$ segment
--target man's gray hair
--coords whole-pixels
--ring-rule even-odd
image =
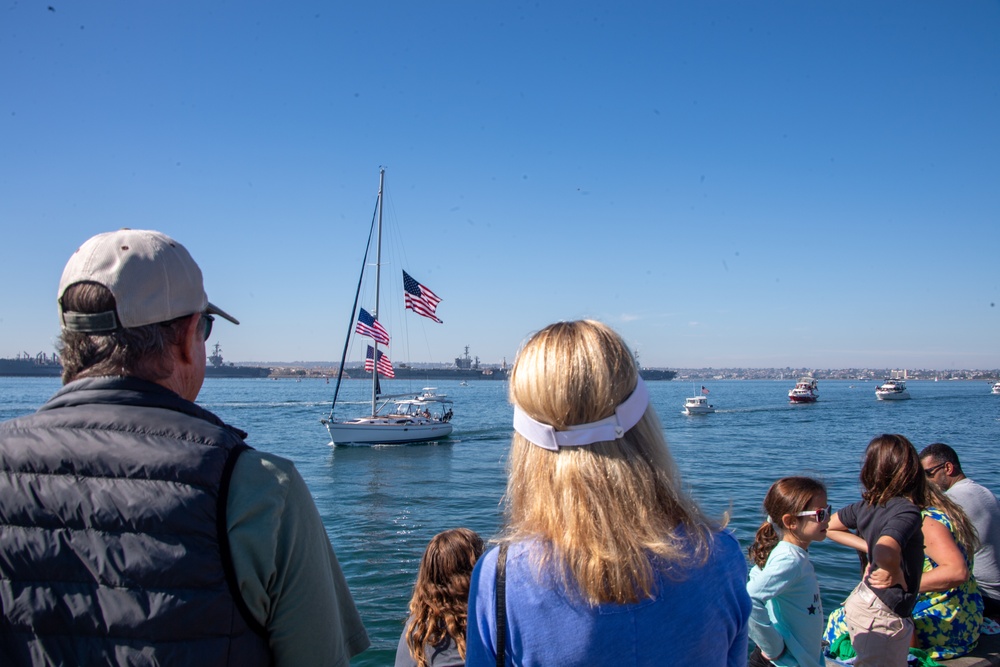
[[[173,370],[168,346],[180,344],[182,333],[178,324],[188,316],[169,321],[131,328],[122,328],[100,333],[82,333],[63,329],[60,336],[59,351],[63,368],[62,380],[64,384],[80,378],[106,376],[132,376],[155,382],[170,376]],[[106,287],[95,283],[81,282],[68,287],[62,298],[63,309],[80,313],[98,313],[116,310],[115,298]]]

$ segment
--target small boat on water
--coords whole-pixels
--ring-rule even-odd
[[[716,408],[708,403],[708,398],[703,395],[686,398],[683,413],[687,415],[698,415],[714,413]]]
[[[452,401],[444,395],[434,393],[434,388],[424,388],[418,396],[411,394],[378,397],[381,403],[375,407],[374,415],[334,422],[325,421],[334,444],[404,444],[437,440],[448,436],[452,431],[450,420],[453,413],[450,407]]]
[[[394,379],[395,372],[389,359],[379,348],[379,343],[388,347],[390,339],[387,331],[378,321],[380,301],[379,288],[381,282],[384,169],[380,169],[379,188],[369,241],[374,237],[375,271],[374,310],[370,313],[358,305],[368,263],[368,252],[371,248],[366,249],[340,365],[343,369],[352,337],[355,333],[372,339],[372,344],[367,345],[365,370],[371,373],[371,400],[369,413],[353,419],[337,419],[335,414],[343,373],[338,376],[329,417],[321,420],[331,436],[331,445],[346,444],[368,445],[385,444],[404,444],[433,441],[446,438],[453,432],[451,402],[445,395],[435,394],[433,388],[424,388],[419,395],[409,394],[382,395],[379,375]],[[403,276],[406,308],[439,323],[434,311],[440,299],[403,270]]]
[[[992,387],[992,389],[991,393],[995,395],[1000,395],[1000,382],[996,382]]]
[[[886,379],[884,382],[876,387],[875,393],[878,400],[906,400],[911,398],[906,386],[905,381],[897,379]]]
[[[789,390],[788,395],[790,402],[795,403],[812,403],[818,401],[818,387],[816,379],[810,376],[805,376],[800,378],[793,389]]]

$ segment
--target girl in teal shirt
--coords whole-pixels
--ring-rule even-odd
[[[819,667],[825,664],[821,642],[824,622],[818,582],[808,555],[808,547],[813,542],[825,539],[831,513],[825,486],[819,481],[806,477],[787,477],[779,480],[771,486],[764,500],[764,509],[768,517],[757,531],[749,556],[754,565],[750,572],[747,589],[753,603],[748,634],[757,646],[750,658],[749,667],[790,666]]]

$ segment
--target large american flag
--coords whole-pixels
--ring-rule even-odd
[[[418,314],[431,319],[439,323],[443,323],[435,314],[436,307],[441,299],[425,286],[419,283],[404,270],[403,277],[405,307],[412,310]]]
[[[384,327],[369,313],[362,307],[359,312],[355,331],[359,334],[370,337],[382,344],[388,345],[390,341],[389,335]]]
[[[377,353],[377,365],[378,373],[388,378],[394,378],[394,370],[388,357],[379,350]],[[372,346],[368,346],[367,349],[365,364],[365,371],[370,373],[373,369],[373,359],[376,351]]]

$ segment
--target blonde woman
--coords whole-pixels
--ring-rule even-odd
[[[510,378],[510,398],[514,406],[514,434],[508,464],[505,526],[497,547],[486,553],[475,568],[470,595],[466,665],[497,665],[500,651],[505,665],[698,665],[703,667],[746,665],[750,601],[745,588],[746,564],[735,538],[707,519],[684,490],[632,354],[615,331],[595,321],[577,321],[552,324],[530,338],[519,353]]]

